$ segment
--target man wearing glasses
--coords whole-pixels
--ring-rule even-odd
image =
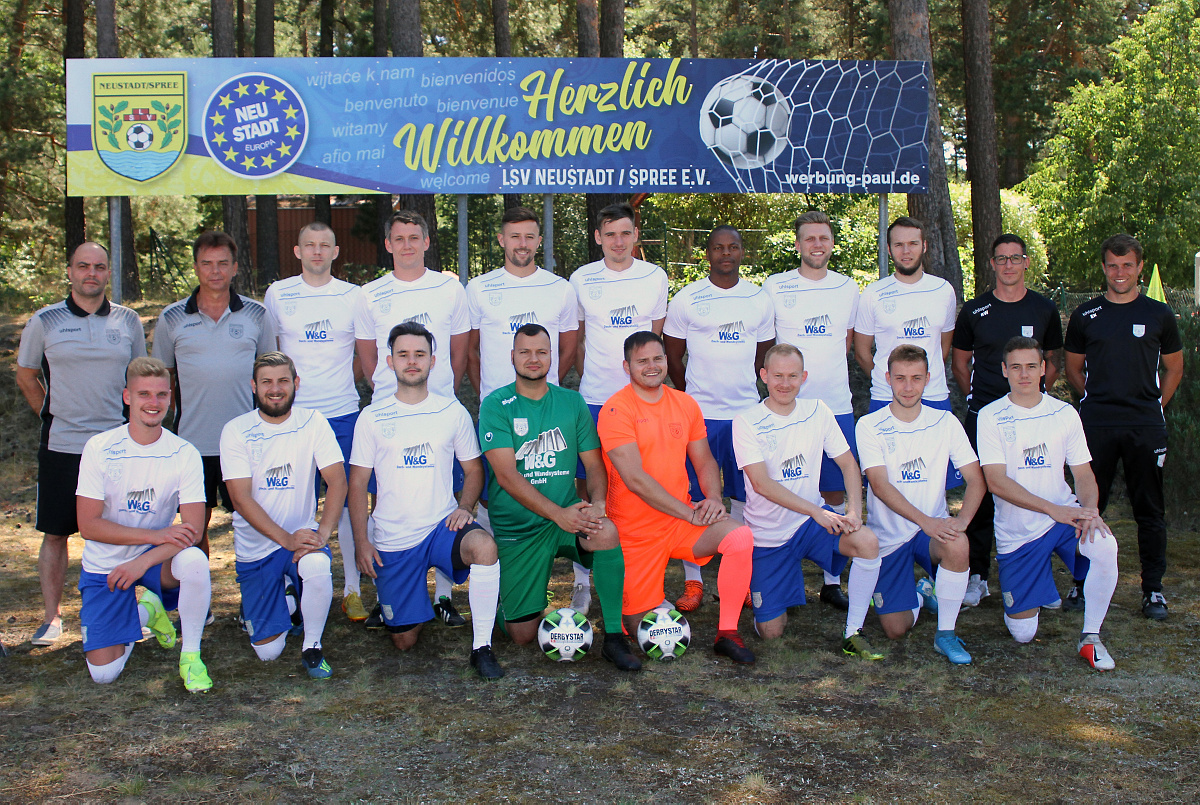
[[[977,451],[977,422],[980,409],[1009,393],[1009,384],[1002,371],[1004,345],[1016,335],[1035,339],[1045,352],[1045,390],[1052,387],[1059,372],[1055,355],[1063,346],[1062,323],[1054,302],[1025,287],[1025,277],[1029,262],[1024,241],[1016,234],[1002,234],[993,241],[991,263],[997,286],[963,305],[958,316],[952,341],[952,372],[959,387],[967,397],[968,409],[964,423],[972,448]],[[975,606],[989,594],[988,583],[994,529],[995,504],[991,493],[986,493],[967,530],[970,553],[970,575],[963,606]]]

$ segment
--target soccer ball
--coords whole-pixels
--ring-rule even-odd
[[[648,657],[663,661],[676,659],[685,652],[690,642],[691,630],[686,618],[675,609],[665,606],[661,606],[644,616],[638,626],[637,633],[638,644]]]
[[[144,151],[150,148],[153,143],[154,137],[153,130],[147,125],[143,123],[136,123],[127,130],[126,139],[128,144],[134,151]]]
[[[725,78],[712,88],[702,104],[699,123],[700,137],[717,158],[737,169],[761,168],[775,160],[789,144],[788,138],[791,116],[791,108],[788,98],[770,82],[754,76],[736,75]]]
[[[550,659],[562,662],[567,662],[582,658],[591,648],[594,636],[592,626],[585,616],[571,608],[564,607],[551,612],[543,618],[538,629],[538,643],[542,650]]]

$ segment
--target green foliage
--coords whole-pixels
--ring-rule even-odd
[[[1069,101],[1059,106],[1060,124],[1040,166],[1024,185],[1040,210],[1039,224],[1048,237],[1052,259],[1049,279],[1079,286],[1095,276],[1098,246],[1107,236],[1124,231],[1139,237],[1146,247],[1148,261],[1160,264],[1165,285],[1187,285],[1192,279],[1191,257],[1200,243],[1200,48],[1200,0],[1173,0],[1157,5],[1115,44],[1112,76],[1096,84],[1075,88]]]
[[[1200,471],[1200,316],[1184,315],[1179,318],[1180,335],[1184,346],[1184,373],[1180,386],[1168,406],[1166,416],[1168,432],[1169,456],[1165,477],[1168,504],[1173,510],[1181,505],[1195,507],[1195,479]],[[1193,510],[1192,523],[1199,518]],[[1178,516],[1181,512],[1173,511],[1172,516]]]
[[[1029,198],[1014,190],[1001,190],[1002,231],[1019,235],[1026,243],[1029,265],[1026,278],[1027,284],[1045,286],[1047,281],[1047,253],[1045,241],[1037,225],[1037,210]],[[961,261],[964,266],[972,266],[975,246],[973,238],[970,184],[966,182],[952,182],[949,186]],[[964,271],[964,295],[969,299],[975,295],[973,271]],[[981,245],[986,250],[990,249],[991,243]]]

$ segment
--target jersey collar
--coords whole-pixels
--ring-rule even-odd
[[[68,294],[65,300],[65,305],[75,316],[82,317],[86,317],[90,314],[76,303],[72,294]],[[99,308],[95,311],[95,315],[102,316],[108,316],[111,310],[111,306],[107,297],[104,298]]]
[[[244,305],[240,296],[234,290],[231,285],[229,293],[229,299],[228,308],[231,313],[236,312],[242,309]],[[188,299],[185,305],[184,311],[188,314],[194,314],[199,312],[197,301],[199,290],[198,285]]]

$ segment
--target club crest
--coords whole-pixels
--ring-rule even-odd
[[[1030,338],[1034,337],[1034,327],[1030,325],[1023,325],[1021,328],[1021,333],[1023,337]]]
[[[682,438],[683,434],[683,429],[681,423],[669,423],[669,432],[672,438]]]
[[[120,480],[123,474],[123,463],[115,460],[106,461],[105,472],[106,476],[112,481],[115,482]]]
[[[596,285],[589,288],[589,298],[593,300],[599,300],[603,295],[603,286]]]
[[[704,303],[696,306],[696,314],[702,317],[707,317],[711,311],[711,305],[708,303]]]
[[[391,439],[395,434],[396,425],[394,421],[387,421],[381,424],[380,429],[381,435],[386,439]]]
[[[294,300],[290,300],[284,303],[284,311],[285,315],[290,316],[294,315],[297,309],[297,302]]]
[[[514,433],[518,436],[524,436],[528,434],[529,430],[528,418],[514,418],[513,423]]]
[[[228,328],[228,332],[231,339],[240,339],[244,334],[244,325],[240,324],[231,323]]]
[[[93,75],[93,115],[92,138],[95,151],[101,162],[116,174],[138,182],[145,182],[164,174],[180,159],[188,140],[186,106],[187,77],[185,72]]]
[[[883,311],[887,314],[891,314],[895,312],[897,306],[896,299],[889,298],[882,301],[881,306]]]
[[[257,462],[262,459],[263,451],[263,446],[259,443],[255,443],[251,445],[250,451],[251,461]]]
[[[1132,324],[1132,332],[1135,337],[1140,338],[1145,335],[1145,324]]]
[[[783,306],[788,309],[791,309],[795,307],[797,303],[796,295],[791,294],[783,297]]]
[[[488,301],[491,306],[495,307],[499,306],[502,302],[502,293],[497,291],[498,292],[492,292],[488,294]]]
[[[109,344],[115,345],[120,343],[121,337],[120,329],[106,329],[106,339]]]

